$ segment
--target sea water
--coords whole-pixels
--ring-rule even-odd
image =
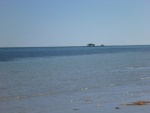
[[[118,102],[119,104],[123,104],[126,102],[130,102],[130,100],[138,100],[142,99],[145,100],[150,100],[149,93],[150,95],[150,46],[108,46],[104,47],[60,47],[26,48],[0,48],[0,113],[67,113],[81,111],[80,109],[84,108],[83,112],[85,112],[89,105],[94,107],[105,106],[105,104]]]

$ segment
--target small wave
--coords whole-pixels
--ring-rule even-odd
[[[150,79],[150,77],[145,77],[143,78],[140,79],[143,80]]]
[[[47,96],[53,94],[51,93],[47,92],[49,93],[42,93],[29,95],[22,95],[14,96],[0,97],[0,101],[4,101],[15,100],[28,98],[42,96]]]

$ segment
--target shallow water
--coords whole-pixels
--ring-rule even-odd
[[[57,113],[84,112],[90,107],[95,109],[100,106],[102,106],[102,108],[109,103],[119,104],[123,104],[131,101],[143,99],[144,100],[150,100],[149,96],[150,92],[149,85],[150,87],[150,46],[119,46],[115,47],[99,47],[91,48],[87,47],[57,48],[4,48],[0,49],[0,56],[1,60],[0,65],[0,106],[1,112],[6,113]],[[95,113],[99,112],[95,110]]]

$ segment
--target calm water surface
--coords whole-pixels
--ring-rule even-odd
[[[0,48],[0,109],[2,113],[60,113],[68,113],[72,112],[81,106],[86,106],[90,104],[94,106],[99,105],[103,105],[108,103],[117,102],[121,104],[123,102],[128,102],[128,100],[138,100],[143,99],[150,100],[149,93],[150,95],[150,46],[114,46],[112,47],[67,47],[45,48]]]

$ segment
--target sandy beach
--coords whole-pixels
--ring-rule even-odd
[[[68,113],[86,113],[84,112],[89,113],[128,113],[126,112],[133,113],[149,113],[150,109],[150,104],[144,105],[125,105],[125,104],[134,102],[132,101],[134,100],[129,101],[129,99],[126,103],[125,101],[119,102],[102,103],[101,104],[99,103],[97,103],[91,100],[92,101],[87,102],[83,102],[83,105],[77,106],[79,105],[75,106],[74,106],[58,110],[53,112],[54,113],[65,113],[63,112]]]

